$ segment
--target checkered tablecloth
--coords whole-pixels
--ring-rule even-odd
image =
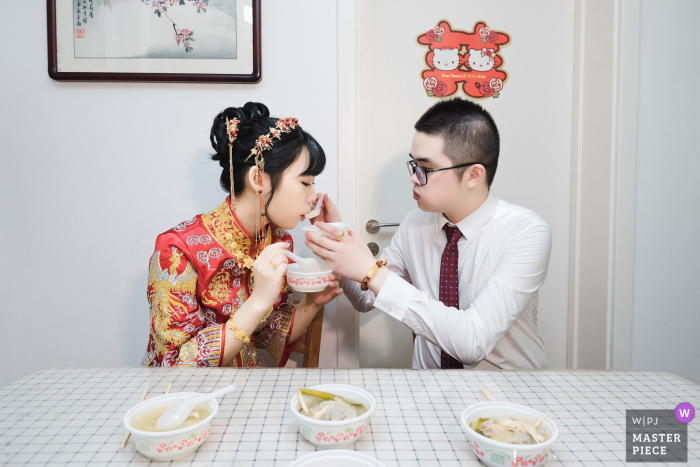
[[[576,466],[625,465],[625,409],[671,409],[685,401],[700,409],[700,386],[670,373],[551,370],[542,371],[394,370],[356,369],[251,369],[53,368],[39,371],[0,387],[0,464],[57,466],[150,464],[131,443],[122,451],[118,450],[125,431],[121,420],[126,411],[138,402],[144,387],[150,385],[149,397],[162,394],[170,382],[174,391],[208,392],[233,383],[239,387],[224,397],[208,438],[196,453],[175,461],[171,465],[284,466],[316,449],[299,434],[297,422],[287,405],[297,388],[326,383],[343,383],[362,387],[374,395],[378,405],[372,416],[369,431],[352,447],[381,461],[386,466],[481,466],[468,444],[458,418],[466,406],[485,400],[479,389],[481,385],[488,387],[498,399],[526,405],[553,416],[560,434],[552,449],[558,459],[549,465]],[[689,466],[700,466],[700,419],[689,423]]]

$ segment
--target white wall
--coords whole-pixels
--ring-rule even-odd
[[[698,156],[697,133],[700,123],[700,90],[697,85],[700,66],[697,57],[695,33],[700,27],[700,3],[695,0],[646,1],[642,2],[641,21],[640,78],[639,102],[634,297],[632,367],[650,370],[670,371],[700,382],[700,241],[700,160]]]
[[[210,160],[209,128],[214,116],[226,106],[239,106],[250,100],[264,102],[275,116],[295,116],[323,145],[329,160],[325,172],[317,178],[316,189],[337,197],[337,69],[336,2],[319,0],[297,0],[293,2],[262,2],[262,83],[255,85],[54,83],[47,75],[46,2],[13,2],[4,6],[4,16],[13,20],[4,25],[3,72],[0,76],[0,213],[0,324],[3,336],[0,342],[0,385],[45,366],[138,366],[147,345],[149,319],[146,295],[147,264],[157,235],[184,220],[213,208],[226,196],[217,183],[221,168]],[[335,337],[324,328],[324,345],[335,353]],[[328,307],[325,321],[333,322],[334,307]],[[320,365],[335,366],[335,361],[322,361]],[[296,248],[305,248],[296,234]]]

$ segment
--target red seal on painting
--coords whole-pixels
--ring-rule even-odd
[[[424,59],[426,67],[421,73],[424,90],[428,96],[438,98],[451,97],[461,90],[467,96],[475,99],[500,98],[509,75],[502,68],[504,61],[501,55],[501,49],[510,43],[510,35],[504,32],[491,29],[484,21],[477,22],[471,32],[464,30],[454,29],[448,21],[442,20],[433,27],[417,37],[417,43],[427,48]]]
[[[77,29],[75,30],[76,34],[76,38],[83,38],[85,37],[85,33],[84,29]]]

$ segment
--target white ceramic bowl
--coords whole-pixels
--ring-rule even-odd
[[[470,428],[469,424],[481,418],[489,418],[500,415],[522,416],[537,419],[543,414],[529,407],[508,402],[497,401],[477,403],[466,408],[462,413],[461,420],[467,434],[470,446],[479,460],[489,466],[495,467],[508,466],[518,467],[523,466],[537,466],[542,465],[549,460],[552,455],[550,451],[552,445],[558,436],[558,430],[556,425],[550,418],[546,418],[543,424],[551,436],[548,440],[541,443],[529,445],[517,445],[495,441],[478,433]]]
[[[301,230],[307,232],[318,233],[323,236],[334,240],[337,238],[330,234],[320,229],[314,225],[310,225],[301,228]],[[350,222],[333,222],[328,224],[340,229],[347,235],[349,230]]]
[[[315,420],[300,413],[297,395],[295,394],[290,403],[290,407],[298,421],[301,434],[313,445],[322,448],[344,448],[353,444],[367,431],[369,424],[369,418],[376,407],[376,400],[371,394],[363,389],[354,386],[341,384],[322,384],[310,388],[349,398],[362,403],[370,408],[367,412],[353,419],[334,421]]]
[[[302,272],[300,264],[292,263],[288,265],[287,276],[287,282],[294,290],[302,292],[316,292],[321,291],[327,287],[332,282],[330,278],[333,270],[323,263],[319,263],[322,269],[320,272]]]
[[[287,467],[327,467],[331,465],[334,467],[385,467],[378,460],[366,454],[351,450],[344,450],[341,449],[332,451],[318,451],[299,458]]]
[[[208,436],[212,421],[218,410],[218,402],[213,399],[200,405],[211,412],[209,416],[197,424],[182,429],[163,432],[150,432],[134,429],[131,424],[140,414],[151,411],[163,405],[172,405],[176,400],[202,394],[187,392],[162,395],[148,399],[131,408],[125,415],[123,421],[127,430],[131,432],[131,440],[139,452],[150,459],[160,461],[166,461],[186,456],[197,450]]]

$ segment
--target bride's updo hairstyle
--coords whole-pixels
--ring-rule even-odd
[[[271,118],[268,108],[263,103],[249,102],[242,107],[229,107],[215,117],[210,134],[211,144],[216,153],[211,156],[223,169],[220,178],[220,185],[224,191],[230,192],[229,149],[229,139],[226,127],[226,119],[236,118],[240,121],[236,139],[233,143],[232,152],[235,196],[239,196],[244,190],[249,169],[255,166],[255,155],[248,158],[259,137],[267,134],[274,128],[278,118]],[[284,171],[294,163],[304,148],[308,148],[309,160],[306,170],[300,175],[307,176],[317,176],[324,170],[326,161],[324,151],[315,139],[298,126],[287,133],[281,132],[281,139],[272,138],[272,149],[263,151],[265,165],[263,171],[271,177],[271,191],[264,202],[266,211],[281,180]]]

